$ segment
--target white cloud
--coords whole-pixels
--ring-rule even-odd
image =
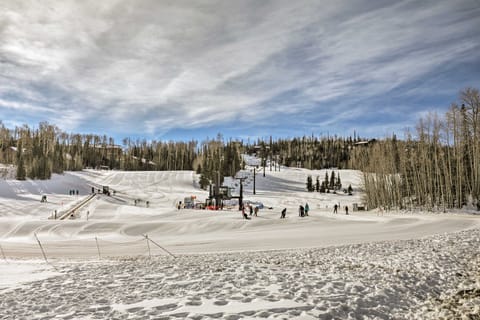
[[[20,102],[2,99],[0,97],[0,107],[6,109],[11,109],[16,111],[14,112],[23,113],[45,112],[55,112],[52,109],[33,104],[25,102]]]
[[[0,97],[4,103],[0,107],[24,110],[29,103],[55,111],[50,120],[65,122],[71,131],[83,127],[86,121],[98,121],[100,126],[127,133],[146,131],[152,134],[164,133],[173,128],[196,128],[213,125],[222,121],[236,121],[253,117],[264,120],[277,116],[309,112],[338,101],[346,102],[338,107],[339,116],[321,122],[326,125],[365,112],[363,108],[354,113],[346,110],[355,102],[379,96],[434,72],[440,66],[453,61],[476,61],[472,54],[479,49],[479,37],[471,30],[479,26],[478,9],[468,0],[453,4],[447,1],[405,1],[380,5],[368,1],[356,4],[346,1],[329,1],[321,3],[314,1],[194,1],[80,1],[12,1],[0,3]],[[331,110],[318,110],[323,115]]]

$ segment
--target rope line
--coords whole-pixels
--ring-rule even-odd
[[[112,249],[115,253],[121,253],[121,250],[116,250],[120,247],[125,247],[126,250],[129,247],[135,247],[145,242],[146,240],[146,249],[143,245],[143,250],[139,248],[134,252],[140,253],[141,256],[147,254],[151,259],[152,255],[152,250],[150,243],[157,247],[166,253],[174,258],[178,258],[175,255],[157,242],[152,239],[146,234],[141,236],[141,238],[136,240],[122,242],[106,240],[96,236],[92,240],[96,241],[92,246],[84,247],[84,249],[89,249],[87,251],[96,250],[99,260],[107,256],[109,257],[108,252],[112,253]],[[38,246],[44,259],[47,264],[52,266],[56,271],[57,269],[48,259],[47,254],[45,250],[45,245],[49,246],[48,241],[42,243],[38,237],[37,233],[33,233]],[[8,263],[7,256],[2,245],[0,245],[0,252],[4,260]],[[34,246],[35,241],[31,242],[27,243]],[[126,256],[130,256],[127,253]]]

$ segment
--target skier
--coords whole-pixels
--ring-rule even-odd
[[[334,209],[333,213],[336,214],[337,213],[338,205],[336,204],[334,205]]]
[[[249,205],[249,213],[251,217],[253,213],[253,209],[252,205]]]
[[[345,206],[345,214],[348,215],[348,206]]]
[[[251,219],[246,213],[245,210],[245,206],[242,206],[242,212],[243,218],[248,220]]]
[[[304,210],[305,212],[305,216],[308,216],[309,208],[308,202],[307,204],[306,202]]]
[[[281,219],[286,217],[286,213],[287,209],[285,207],[281,212],[281,218],[280,216]]]
[[[301,204],[299,207],[299,215],[300,217],[304,217],[304,208]]]
[[[254,211],[254,216],[258,217],[257,216],[259,210],[258,206],[255,206]]]

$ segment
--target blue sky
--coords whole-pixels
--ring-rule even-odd
[[[135,1],[113,0],[91,1],[54,1],[0,0],[0,120],[9,128],[25,124],[34,127],[41,121],[47,121],[70,133],[92,133],[114,137],[119,142],[126,137],[162,140],[201,140],[221,134],[226,138],[254,140],[258,137],[291,137],[307,135],[324,136],[328,135],[349,136],[355,132],[361,136],[382,138],[394,132],[401,138],[406,128],[414,128],[416,121],[428,112],[444,114],[452,102],[458,101],[458,92],[467,87],[480,88],[480,0],[386,1],[289,1],[209,1]]]

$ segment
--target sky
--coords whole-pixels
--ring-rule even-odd
[[[384,137],[395,133],[400,136],[409,128],[414,128],[419,118],[430,112],[445,113],[453,102],[459,101],[459,92],[467,87],[480,88],[480,0],[444,0],[400,1],[364,0],[286,1],[140,0],[64,1],[0,0],[0,119],[8,129],[26,124],[34,128],[46,121],[69,133],[92,133],[114,137],[117,141],[127,137],[151,140],[200,140],[220,134],[225,138],[252,139],[269,137],[338,136]]]

